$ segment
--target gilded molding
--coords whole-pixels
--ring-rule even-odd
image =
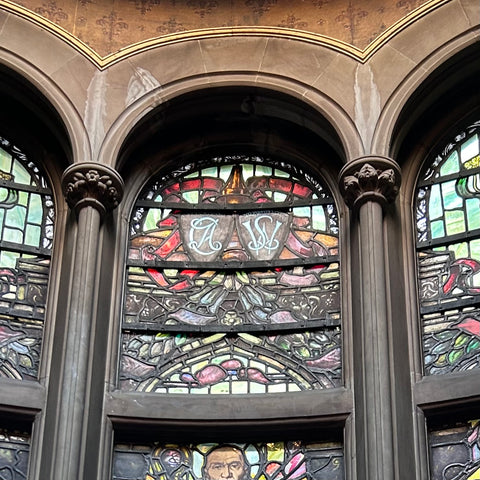
[[[93,207],[99,211],[101,215],[116,208],[119,204],[123,195],[123,181],[117,172],[111,168],[104,165],[94,163],[73,164],[63,173],[62,183],[62,187],[66,201],[71,208],[78,211],[87,206]]]
[[[154,49],[161,46],[192,40],[238,36],[277,37],[296,40],[323,46],[344,54],[360,62],[364,63],[386,43],[401,31],[419,19],[452,0],[431,0],[415,9],[389,27],[375,38],[364,50],[335,38],[312,32],[288,28],[267,26],[261,27],[247,26],[198,29],[164,35],[158,37],[145,40],[127,46],[106,56],[102,56],[74,35],[48,19],[28,9],[9,0],[0,0],[0,9],[14,14],[25,19],[46,30],[61,39],[88,59],[98,68],[102,70],[122,60],[139,53]]]
[[[367,156],[356,159],[344,166],[339,175],[339,183],[341,191],[345,201],[350,208],[357,209],[363,204],[368,201],[374,201],[380,203],[382,206],[395,200],[399,190],[401,179],[401,175],[400,168],[397,163],[386,157]]]

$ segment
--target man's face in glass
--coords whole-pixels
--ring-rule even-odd
[[[206,480],[243,480],[245,477],[245,463],[241,452],[231,448],[220,448],[212,452],[207,456],[205,470],[206,476]]]

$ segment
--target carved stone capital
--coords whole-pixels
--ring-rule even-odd
[[[122,198],[124,185],[122,180],[118,173],[113,169],[107,166],[96,163],[73,164],[65,170],[62,180],[62,187],[68,205],[77,212],[86,206],[90,206],[99,211],[102,216],[108,211],[110,211],[117,207]]]
[[[357,159],[349,163],[343,167],[339,175],[339,183],[342,194],[348,206],[353,209],[357,209],[363,204],[368,201],[379,202],[382,206],[388,203],[393,202],[399,190],[401,179],[401,175],[400,168],[397,163],[387,157],[365,156]]]

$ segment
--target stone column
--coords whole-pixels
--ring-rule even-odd
[[[358,238],[356,251],[352,251],[352,258],[357,257],[358,274],[352,271],[353,289],[359,292],[354,295],[353,314],[355,411],[357,468],[358,479],[367,480],[389,480],[395,478],[394,449],[394,419],[392,405],[393,400],[390,374],[389,335],[390,337],[386,276],[383,209],[388,203],[393,202],[398,192],[400,181],[400,168],[392,159],[371,156],[359,158],[345,165],[340,174],[340,187],[346,203],[353,211],[352,223]]]
[[[61,381],[53,470],[51,478],[57,480],[73,479],[80,480],[84,478],[84,455],[86,443],[86,424],[88,419],[89,363],[92,340],[91,335],[95,317],[96,289],[101,218],[119,204],[123,193],[123,181],[113,169],[96,163],[84,163],[70,166],[63,174],[62,185],[67,204],[76,212],[78,223],[75,239],[73,269],[69,294],[69,302],[67,324],[67,337],[65,342],[64,365]]]

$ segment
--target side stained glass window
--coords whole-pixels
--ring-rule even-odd
[[[167,175],[160,175],[149,183],[139,196],[131,218],[121,352],[120,388],[127,391],[221,394],[242,393],[269,393],[331,388],[341,385],[341,347],[338,242],[338,220],[333,197],[322,184],[304,172],[287,164],[255,156],[225,156],[192,163]]]
[[[335,442],[312,443],[294,442],[276,442],[274,443],[230,444],[168,445],[137,445],[119,444],[115,447],[113,471],[113,480],[221,480],[226,478],[236,480],[344,480],[344,468],[342,444]]]
[[[19,379],[37,379],[44,318],[50,259],[53,239],[54,211],[52,192],[39,169],[21,150],[6,139],[0,137],[0,377]]]
[[[480,139],[480,122],[476,122],[460,133],[437,155],[420,180],[417,190],[416,208],[417,252],[420,306],[424,349],[424,368],[427,375],[469,370],[480,366]]]

